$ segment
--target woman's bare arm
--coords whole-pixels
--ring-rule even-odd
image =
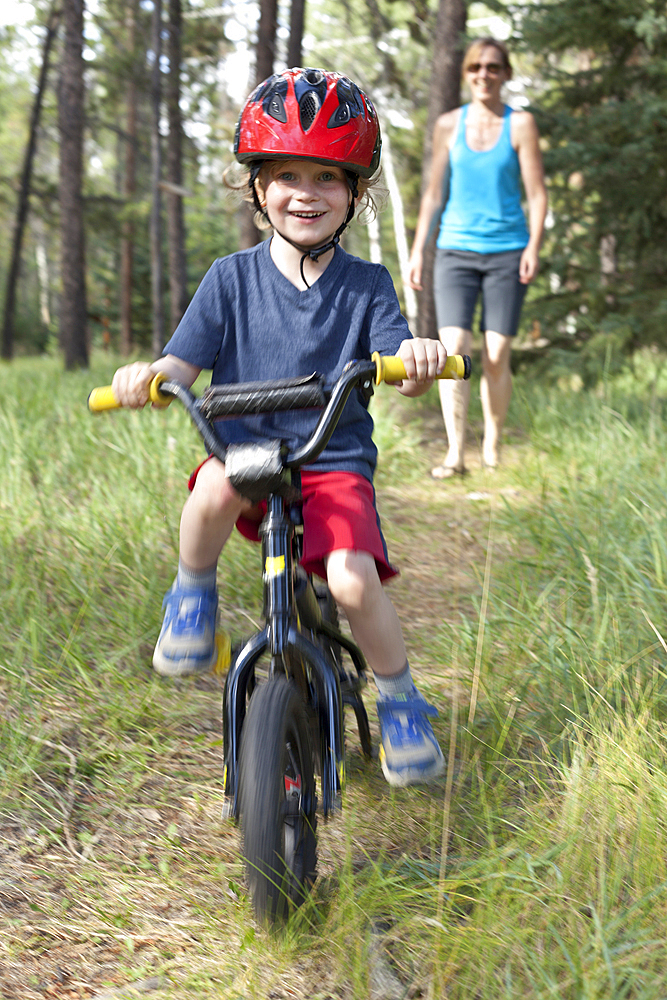
[[[456,126],[460,109],[440,115],[434,128],[432,158],[428,184],[421,200],[418,220],[409,263],[409,283],[415,290],[421,290],[421,284],[424,248],[428,240],[436,214],[443,209],[443,186],[449,159],[449,150],[451,137]]]

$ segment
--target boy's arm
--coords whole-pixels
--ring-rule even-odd
[[[397,353],[404,364],[408,378],[396,384],[396,388],[404,395],[410,397],[416,397],[425,393],[430,387],[437,376],[443,371],[447,357],[447,353],[443,345],[437,340],[426,338],[413,338],[402,342]]]
[[[132,408],[142,408],[149,400],[149,384],[157,374],[161,373],[190,387],[201,372],[201,368],[188,363],[173,355],[169,354],[150,364],[143,362],[136,362],[119,368],[113,376],[112,386],[115,397],[122,406]]]

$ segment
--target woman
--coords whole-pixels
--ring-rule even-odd
[[[430,182],[423,196],[410,261],[410,285],[421,291],[423,251],[443,202],[443,189],[449,172],[449,193],[440,221],[434,272],[434,286],[439,337],[449,353],[471,353],[473,312],[480,293],[482,298],[481,329],[483,333],[481,396],[484,419],[482,465],[492,469],[498,464],[501,433],[511,397],[510,349],[512,337],[516,336],[525,290],[538,271],[538,257],[548,205],[537,128],[531,112],[511,110],[501,99],[502,85],[511,79],[512,70],[506,45],[492,38],[480,38],[469,44],[463,59],[463,78],[472,93],[470,103],[440,116],[435,124]],[[448,451],[443,463],[432,470],[433,478],[444,479],[465,472],[464,447],[470,388],[468,382],[439,382],[442,409],[448,440]],[[521,205],[521,181],[527,198],[528,226]]]

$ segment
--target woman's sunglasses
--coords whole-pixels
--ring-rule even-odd
[[[482,63],[477,62],[469,64],[466,68],[466,72],[476,74],[483,68],[485,68],[488,74],[495,76],[501,72],[503,68],[501,64],[496,62]]]

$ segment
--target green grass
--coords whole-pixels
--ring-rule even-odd
[[[92,372],[64,374],[55,359],[25,359],[3,366],[0,408],[0,748],[0,983],[5,996],[40,997],[50,983],[79,997],[136,982],[159,998],[341,998],[351,1000],[396,996],[586,1000],[657,1000],[667,995],[667,675],[667,472],[663,458],[667,435],[659,358],[639,358],[633,371],[586,393],[569,377],[554,384],[517,377],[502,468],[442,486],[428,480],[428,467],[441,457],[430,438],[442,435],[435,393],[410,403],[381,388],[373,404],[381,456],[376,487],[391,554],[405,571],[392,590],[421,686],[439,706],[438,734],[450,760],[446,778],[432,788],[391,790],[374,764],[364,764],[351,733],[343,813],[321,828],[319,877],[312,897],[281,936],[256,928],[245,891],[237,831],[220,819],[220,684],[212,678],[167,683],[148,669],[163,595],[173,576],[185,479],[202,454],[197,437],[180,409],[89,416],[84,403],[91,386],[109,381],[117,359],[97,355]],[[261,609],[258,550],[234,536],[220,561],[222,615],[234,640],[250,633]],[[478,403],[472,405],[472,437],[479,433]]]

